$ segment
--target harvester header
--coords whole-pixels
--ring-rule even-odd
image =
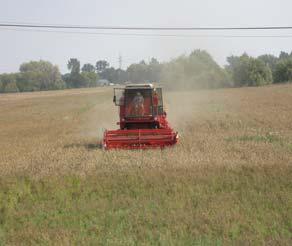
[[[163,105],[162,88],[156,87],[151,84],[129,84],[124,87],[118,88],[114,88],[114,94],[113,101],[119,108],[119,122],[117,123],[121,128],[117,130],[106,130],[104,133],[104,137],[102,145],[104,149],[137,149],[158,148],[162,148],[173,145],[178,141],[178,133],[173,131],[167,120]]]

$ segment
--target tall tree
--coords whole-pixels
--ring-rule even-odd
[[[127,69],[127,71],[129,76],[129,80],[134,83],[144,82],[148,82],[150,81],[150,77],[148,71],[148,66],[143,59],[140,63],[136,64],[131,64]]]
[[[113,83],[117,83],[118,79],[118,73],[116,69],[112,67],[108,68],[107,68],[100,73],[101,78],[105,79]]]
[[[278,58],[276,56],[268,54],[264,54],[266,55],[262,55],[257,58],[262,61],[271,68],[271,69],[273,72],[275,68],[278,61]]]
[[[76,75],[80,73],[80,61],[78,59],[74,58],[70,58],[70,60],[68,62],[67,66],[69,70],[70,70],[72,75],[74,74]]]
[[[95,68],[92,64],[88,63],[84,64],[82,68],[82,72],[95,72]]]
[[[159,82],[160,80],[162,68],[161,64],[159,63],[157,59],[153,58],[152,58],[149,63],[148,70],[149,81],[154,82]]]
[[[286,52],[281,51],[279,57],[280,61],[282,59],[288,59],[289,58],[289,54]]]
[[[54,65],[47,61],[34,61],[23,63],[20,67],[20,73],[17,79],[17,84],[20,90],[23,91],[48,90],[55,89],[63,89],[65,86],[65,84],[61,77],[61,74],[57,66]]]
[[[288,58],[290,59],[284,59],[279,61],[276,66],[274,74],[274,81],[275,83],[288,82],[292,82],[292,58]]]
[[[93,72],[82,72],[81,75],[83,83],[83,87],[93,87],[97,86],[97,82],[99,78],[99,75],[97,73]]]
[[[73,88],[78,88],[83,86],[83,79],[81,75],[80,74],[80,62],[79,60],[75,58],[71,58],[68,62],[67,66],[70,71],[70,74],[69,78],[66,78],[66,82],[68,87]]]
[[[108,68],[110,64],[106,61],[104,60],[100,60],[96,62],[96,70],[98,73],[102,73],[104,70]]]
[[[262,59],[256,58],[251,57],[244,53],[243,55],[239,56],[232,56],[227,58],[228,65],[226,66],[226,70],[230,73],[235,84],[235,86],[257,86],[272,83],[272,73],[270,68]]]
[[[141,60],[139,64],[142,65],[146,65],[146,62],[143,60]]]

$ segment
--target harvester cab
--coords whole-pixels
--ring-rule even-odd
[[[166,114],[163,108],[162,88],[156,88],[151,84],[136,84],[132,85],[128,85],[123,88],[114,88],[114,94],[113,101],[117,107],[119,105],[119,122],[117,123],[121,128],[118,130],[104,131],[103,147],[106,149],[134,149],[157,148],[161,148],[175,144],[178,138],[178,134],[171,129],[166,118]]]
[[[121,129],[141,129],[145,128],[152,129],[160,127],[160,122],[157,118],[166,114],[163,110],[162,92],[161,88],[155,88],[150,84],[145,85],[130,85],[123,88],[114,88],[114,102],[116,106],[119,106],[119,112],[120,120],[118,123]]]

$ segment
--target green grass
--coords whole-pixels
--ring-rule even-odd
[[[266,134],[264,135],[246,135],[231,137],[225,138],[225,141],[228,142],[232,143],[237,142],[249,142],[262,143],[266,143],[273,144],[273,145],[285,148],[287,151],[291,152],[292,150],[292,144],[290,139],[288,138],[284,138],[280,136],[271,134]]]
[[[236,168],[223,168],[202,167],[197,170],[191,169],[148,170],[140,169],[129,171],[114,171],[95,174],[86,178],[71,176],[37,180],[26,177],[20,177],[0,178],[0,245],[22,243],[26,245],[37,244],[49,245],[72,244],[84,245],[93,244],[116,245],[136,245],[140,244],[167,245],[223,245],[227,243],[248,244],[261,244],[269,242],[273,244],[290,244],[292,235],[291,199],[291,170],[285,168],[240,166]]]
[[[280,137],[275,135],[269,134],[265,134],[267,135],[248,135],[238,136],[234,137],[226,138],[226,141],[230,142],[237,141],[243,141],[241,142],[250,141],[259,142],[276,143],[282,143],[284,140]]]

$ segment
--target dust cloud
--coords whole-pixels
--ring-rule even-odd
[[[188,127],[197,122],[201,121],[201,118],[205,116],[208,117],[208,110],[210,111],[215,104],[213,92],[209,90],[180,90],[178,91],[163,89],[164,110],[166,111],[169,123],[172,128],[182,134],[185,132]],[[114,130],[120,127],[116,124],[119,120],[119,109],[112,103],[113,88],[106,88],[102,94],[96,94],[96,97],[91,97],[86,107],[86,111],[79,117],[80,125],[76,133],[76,137],[87,139],[95,139],[102,140],[105,129],[110,129]],[[220,97],[215,100],[220,102]]]

